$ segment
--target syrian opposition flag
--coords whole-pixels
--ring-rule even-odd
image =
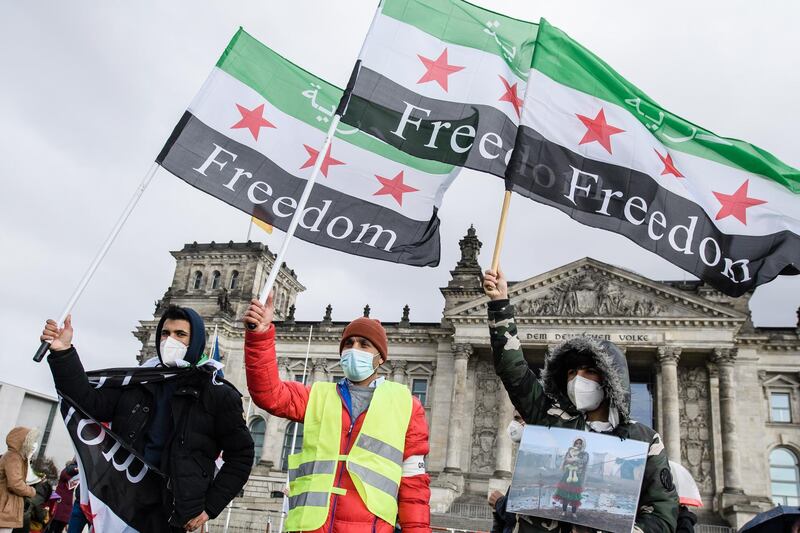
[[[165,511],[166,477],[121,440],[108,425],[91,417],[82,406],[60,393],[60,410],[69,435],[75,449],[81,478],[80,489],[80,501],[82,509],[92,524],[94,531],[106,533],[169,532],[168,517]],[[124,388],[138,385],[145,382],[154,383],[174,378],[187,370],[180,369],[131,368],[93,371],[87,373],[90,382],[95,388],[108,387]]]
[[[503,177],[516,136],[537,28],[536,24],[507,17],[460,0],[382,0],[365,41],[346,96],[346,107],[341,121],[356,127],[412,155],[488,172]]]
[[[317,157],[323,157],[322,168],[299,222],[295,236],[313,243],[357,255],[418,266],[437,266],[440,252],[438,209],[444,194],[459,169],[451,165],[415,158],[354,128],[341,124],[326,154],[318,154],[343,91],[289,62],[240,29],[235,35],[202,88],[174,130],[156,161],[164,168],[195,187],[282,230],[287,230]]]
[[[585,224],[619,233],[732,296],[740,295],[783,274],[797,274],[800,267],[800,173],[759,148],[745,142],[716,135],[665,110],[586,49],[542,19],[540,26],[517,141],[507,174],[507,188],[554,207]]]

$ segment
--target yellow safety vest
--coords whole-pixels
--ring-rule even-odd
[[[289,510],[286,523],[286,531],[306,531],[318,529],[324,525],[329,511],[331,494],[344,495],[347,490],[334,486],[338,461],[346,461],[346,466],[360,497],[369,511],[390,524],[395,525],[398,510],[397,496],[402,470],[405,437],[412,411],[412,399],[409,389],[401,384],[384,381],[376,389],[358,436],[348,455],[340,455],[342,404],[334,383],[315,383],[312,387],[304,421],[304,435],[302,451],[288,457],[289,477]]]

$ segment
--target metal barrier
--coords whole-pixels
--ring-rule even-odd
[[[490,520],[492,519],[492,510],[487,503],[482,504],[464,503],[452,503],[449,510],[446,514],[467,518],[474,518]]]
[[[702,524],[696,524],[694,528],[695,533],[735,533],[736,529],[731,527],[725,526]]]

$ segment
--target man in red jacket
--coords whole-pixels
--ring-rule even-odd
[[[379,321],[366,318],[355,319],[345,328],[340,344],[341,367],[346,377],[337,384],[315,383],[311,388],[294,381],[283,382],[279,377],[276,357],[272,297],[265,306],[255,299],[242,320],[256,326],[245,333],[245,360],[248,388],[254,403],[274,416],[305,423],[303,450],[290,461],[290,507],[286,531],[316,531],[330,533],[393,532],[398,522],[404,533],[430,533],[430,478],[425,469],[424,457],[429,452],[428,429],[424,409],[416,397],[411,396],[407,388],[378,376],[377,368],[388,359],[388,338]],[[325,438],[338,431],[339,446]]]

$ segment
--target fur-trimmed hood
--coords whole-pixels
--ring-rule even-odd
[[[14,428],[7,434],[6,441],[8,449],[15,451],[27,458],[30,455],[34,445],[38,439],[38,430],[20,426]]]
[[[576,412],[576,408],[566,394],[566,371],[564,357],[566,353],[572,350],[591,354],[598,368],[604,375],[603,387],[606,397],[611,400],[611,405],[617,408],[622,423],[628,423],[630,419],[631,392],[627,361],[623,353],[614,343],[604,340],[597,340],[588,336],[580,336],[568,340],[550,349],[545,359],[541,377],[545,394],[560,405],[565,410]]]

